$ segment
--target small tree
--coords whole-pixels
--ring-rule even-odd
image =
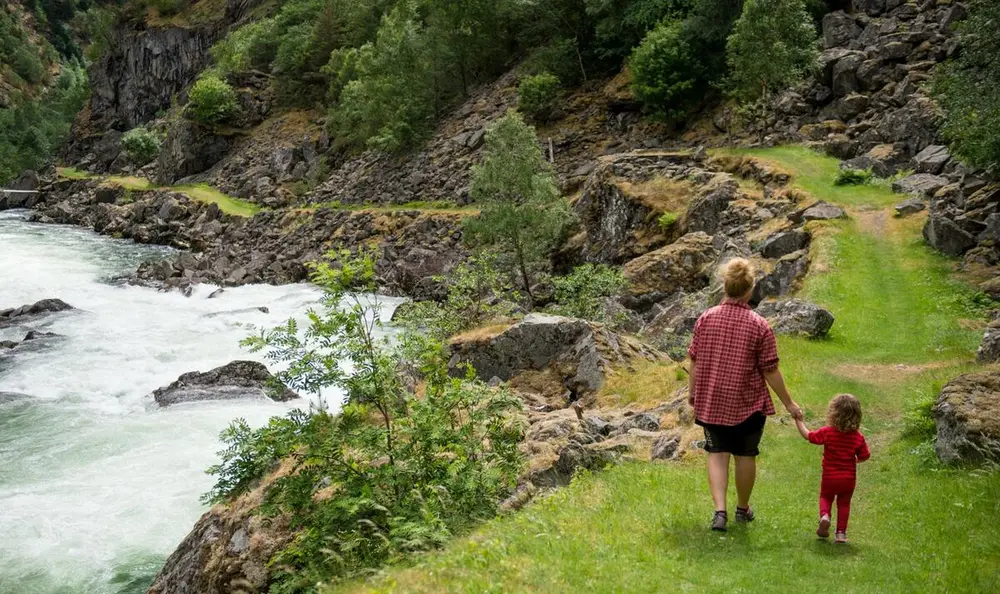
[[[545,161],[533,127],[526,124],[518,113],[510,111],[488,131],[482,164],[473,167],[473,179],[470,191],[472,198],[480,205],[481,214],[466,221],[468,236],[473,242],[490,247],[507,257],[516,275],[520,277],[525,292],[532,301],[530,268],[546,259],[563,238],[572,217],[566,201],[561,198],[551,167]]]
[[[225,81],[212,73],[201,78],[194,84],[189,92],[189,102],[187,106],[187,112],[190,117],[201,124],[212,125],[221,123],[237,111],[238,106],[234,89]]]
[[[647,111],[670,120],[682,120],[704,95],[704,70],[701,60],[695,54],[683,33],[683,24],[678,21],[662,23],[651,31],[634,50],[629,63],[633,77],[632,88],[636,98]]]
[[[746,98],[756,98],[799,81],[807,71],[815,65],[818,52],[815,43],[817,37],[815,28],[802,0],[747,0],[728,40],[726,49],[732,85],[737,93]]]
[[[561,86],[559,78],[547,72],[527,77],[521,80],[518,86],[518,110],[536,121],[545,121],[550,117]]]
[[[615,325],[621,321],[609,307],[610,300],[621,295],[629,284],[621,270],[604,265],[586,264],[575,268],[568,276],[553,278],[556,306],[552,309],[559,314]]]
[[[140,126],[129,131],[123,135],[121,141],[123,149],[130,160],[135,164],[140,166],[145,165],[154,159],[159,152],[161,144],[160,140],[156,133],[149,130],[144,127]]]

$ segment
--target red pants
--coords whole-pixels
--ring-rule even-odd
[[[850,513],[850,505],[856,483],[855,479],[828,479],[824,478],[821,482],[820,497],[820,515],[832,516],[831,512],[835,499],[837,504],[836,532],[846,532]]]

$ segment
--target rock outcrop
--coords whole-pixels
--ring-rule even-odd
[[[296,393],[286,388],[275,384],[273,376],[263,364],[250,361],[235,361],[207,372],[191,372],[183,374],[174,382],[153,392],[154,401],[162,407],[178,404],[212,400],[255,399],[269,399],[277,401],[286,401],[299,398]]]
[[[604,383],[606,375],[613,366],[626,364],[637,359],[653,360],[662,359],[662,355],[633,339],[615,334],[600,325],[577,319],[544,314],[532,313],[515,325],[494,330],[478,331],[454,338],[451,345],[452,357],[449,366],[455,375],[463,375],[467,365],[472,367],[480,378],[487,380],[496,378],[502,381],[509,381],[527,372],[548,373],[551,380],[559,386],[557,394],[551,394],[550,400],[538,403],[552,408],[563,408],[580,399],[594,396]]]
[[[995,320],[988,325],[981,343],[977,350],[976,357],[977,362],[982,363],[994,363],[1000,360],[1000,320]]]
[[[938,457],[943,463],[978,463],[987,462],[1000,463],[1000,371],[985,371],[961,375],[944,386],[932,410],[937,426],[935,446]]]
[[[815,304],[799,299],[791,299],[782,301],[769,301],[760,303],[756,309],[757,313],[767,319],[775,333],[780,334],[802,335],[814,338],[826,336],[834,323],[834,316],[827,310]]]

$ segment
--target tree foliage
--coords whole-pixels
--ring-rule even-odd
[[[958,57],[941,66],[934,82],[934,91],[946,115],[942,130],[956,154],[974,166],[986,168],[995,171],[1000,167],[1000,84],[1000,37],[997,33],[1000,22],[1000,4],[989,0],[973,0],[969,5],[969,18],[960,25],[959,31],[962,47]]]
[[[636,99],[642,103],[647,111],[669,120],[683,120],[704,96],[707,78],[701,63],[683,32],[683,24],[677,20],[663,23],[650,32],[632,54],[630,64],[633,80],[632,86]]]
[[[187,115],[192,119],[202,124],[211,125],[222,123],[237,111],[238,107],[235,92],[225,80],[213,74],[209,74],[199,79],[192,87],[189,92],[189,100],[186,110]]]
[[[477,245],[490,247],[503,257],[509,269],[519,276],[526,295],[532,300],[532,269],[545,261],[564,236],[571,219],[567,202],[561,197],[551,168],[544,159],[534,129],[525,123],[517,113],[512,111],[499,120],[488,132],[482,162],[474,167],[470,194],[481,209],[481,214],[466,222],[467,235]]]
[[[802,0],[746,0],[741,17],[736,22],[727,43],[727,58],[730,68],[731,83],[738,94],[751,99],[763,96],[798,81],[815,65],[818,52],[816,45],[816,30]]]
[[[554,278],[555,300],[554,312],[563,315],[616,325],[620,321],[614,310],[610,307],[612,298],[621,296],[628,285],[622,270],[605,265],[588,263],[577,267],[569,275]]]
[[[126,154],[133,163],[140,166],[145,165],[153,160],[158,155],[161,145],[160,137],[154,132],[144,127],[140,126],[125,133],[122,137],[121,141],[122,147]]]
[[[313,592],[319,583],[364,573],[387,562],[444,543],[451,535],[495,514],[500,500],[510,492],[524,461],[518,448],[523,428],[512,416],[521,403],[505,389],[490,388],[468,376],[460,378],[449,377],[447,352],[442,343],[422,336],[419,349],[395,349],[381,338],[379,301],[358,292],[374,289],[374,259],[368,255],[331,254],[337,263],[316,265],[312,279],[326,291],[321,309],[308,312],[308,323],[301,327],[293,320],[244,341],[247,346],[289,366],[277,378],[298,390],[320,392],[331,387],[346,395],[342,412],[332,415],[325,406],[272,419],[267,426],[255,430],[239,419],[222,433],[221,463],[209,470],[218,477],[215,487],[204,498],[210,502],[228,501],[254,487],[283,460],[294,469],[266,486],[263,513],[289,513],[297,536],[270,561],[276,571],[270,592]],[[399,370],[415,368],[422,378],[422,397],[416,398]]]
[[[537,121],[546,121],[550,116],[561,87],[558,77],[546,72],[526,77],[519,82],[518,89],[518,110],[529,117]]]

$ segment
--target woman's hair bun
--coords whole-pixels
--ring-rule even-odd
[[[724,286],[726,295],[731,298],[742,298],[754,287],[754,269],[752,264],[747,260],[743,258],[733,258],[723,265],[720,270],[720,276]]]

